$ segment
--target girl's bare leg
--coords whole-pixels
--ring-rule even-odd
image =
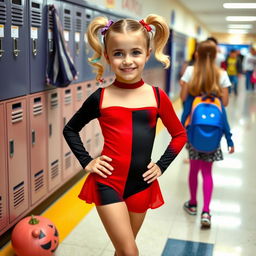
[[[137,246],[135,242],[134,231],[138,232],[138,227],[140,227],[139,221],[136,221],[137,218],[132,218],[134,223],[134,227],[132,227],[131,222],[130,216],[126,205],[123,201],[119,203],[115,203],[96,207],[99,215],[106,230],[115,248],[116,252],[115,256],[138,256],[139,254]]]
[[[134,236],[135,239],[143,223],[144,219],[146,215],[146,212],[142,213],[129,212],[130,220],[130,221],[132,228]]]

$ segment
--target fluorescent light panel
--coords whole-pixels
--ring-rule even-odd
[[[227,16],[226,19],[228,21],[256,21],[256,16]]]
[[[253,28],[252,24],[230,24],[229,23],[228,28],[233,29],[252,29]]]
[[[248,30],[236,29],[228,29],[228,33],[235,34],[247,34],[248,32]]]
[[[223,6],[224,8],[233,9],[255,9],[256,7],[256,3],[224,3]]]

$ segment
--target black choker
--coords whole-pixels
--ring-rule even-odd
[[[130,83],[132,84],[121,82],[115,79],[114,83],[113,84],[118,87],[120,88],[129,89],[134,89],[139,87],[143,85],[144,83],[143,79],[142,79],[139,81],[135,83]]]

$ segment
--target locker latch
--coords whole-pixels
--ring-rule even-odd
[[[37,43],[36,39],[33,39],[32,42],[32,52],[35,57],[37,54]]]
[[[5,52],[3,49],[3,45],[2,38],[0,38],[0,57],[2,57],[4,52]]]
[[[18,42],[17,38],[13,38],[13,47],[14,45],[13,53],[16,58],[19,54],[20,50],[18,48]]]

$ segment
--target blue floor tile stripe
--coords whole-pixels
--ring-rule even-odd
[[[173,239],[168,239],[165,246],[164,250],[161,256],[212,256],[213,254],[213,244],[197,242]]]

